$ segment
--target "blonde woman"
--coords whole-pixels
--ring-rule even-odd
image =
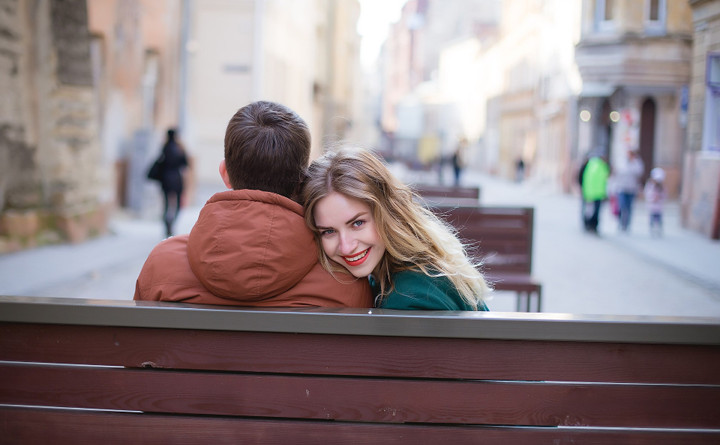
[[[345,148],[335,152],[328,152],[310,165],[302,196],[306,223],[315,234],[319,246],[321,264],[330,272],[346,269],[357,278],[369,277],[375,296],[375,307],[391,309],[452,310],[488,310],[483,300],[489,290],[484,278],[468,257],[465,247],[458,239],[450,226],[421,205],[412,190],[394,177],[383,162],[369,151]]]

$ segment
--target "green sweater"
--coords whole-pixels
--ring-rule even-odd
[[[396,273],[392,278],[395,287],[388,295],[383,298],[378,307],[385,309],[416,310],[438,310],[461,311],[471,311],[476,310],[467,304],[450,280],[446,277],[430,277],[420,271],[407,270]],[[477,310],[486,311],[489,310],[484,303],[480,302]],[[376,295],[379,294],[379,288],[373,286]]]

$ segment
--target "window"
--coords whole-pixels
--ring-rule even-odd
[[[707,70],[706,74],[707,84],[710,88],[716,89],[720,89],[720,53],[709,53],[707,63]]]
[[[595,16],[595,26],[597,31],[612,31],[614,28],[614,22],[616,15],[616,0],[596,0],[595,7],[596,5]]]
[[[613,21],[614,17],[615,0],[605,0],[600,2],[603,8],[602,13],[603,14],[602,19],[605,21]]]
[[[645,26],[646,32],[656,34],[660,33],[664,34],[665,30],[667,6],[667,0],[645,0]]]
[[[720,53],[709,53],[707,61],[706,86],[706,97],[703,130],[703,139],[702,148],[705,150],[720,152]]]

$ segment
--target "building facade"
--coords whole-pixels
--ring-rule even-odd
[[[382,53],[383,85],[380,121],[381,131],[385,137],[381,145],[388,156],[400,159],[417,167],[426,167],[451,154],[459,139],[469,137],[466,133],[475,131],[476,125],[467,125],[462,122],[456,96],[457,77],[442,69],[442,65],[456,67],[458,59],[449,54],[442,55],[451,47],[455,48],[455,55],[469,55],[472,59],[478,55],[471,48],[477,39],[482,40],[496,31],[500,5],[498,0],[447,1],[433,0],[409,0],[403,7],[400,19],[392,27]],[[474,103],[465,105],[466,111],[473,107]],[[458,72],[463,82],[469,80]],[[463,62],[466,69],[469,59]]]
[[[222,159],[225,128],[231,116],[242,106],[254,100],[274,100],[290,106],[309,123],[313,138],[313,156],[319,155],[326,140],[343,140],[354,123],[360,73],[359,36],[355,28],[360,13],[358,0],[41,0],[0,0],[0,82],[4,96],[0,106],[0,253],[48,243],[83,240],[107,230],[108,215],[122,207],[139,216],[157,208],[158,186],[146,180],[146,171],[159,152],[168,127],[177,127],[191,159],[187,199],[191,199],[195,181],[209,182],[221,188],[217,167]]]
[[[713,239],[720,239],[720,0],[691,0],[694,40],[692,62],[692,76],[689,92],[689,100],[687,141],[682,188],[681,205],[683,225]]]
[[[356,103],[359,99],[356,87],[360,78],[360,38],[355,27],[360,13],[358,0],[189,0],[187,75],[185,133],[188,149],[195,155],[197,180],[208,183],[219,182],[217,167],[223,156],[223,144],[225,129],[230,118],[241,106],[256,100],[270,100],[280,102],[295,110],[310,125],[313,142],[313,157],[321,153],[325,143],[344,139],[355,118]]]
[[[578,100],[577,124],[579,129],[576,156],[581,157],[595,151],[606,156],[612,168],[620,167],[626,162],[628,150],[638,150],[645,166],[644,181],[653,167],[662,167],[666,173],[666,186],[671,198],[675,198],[679,195],[686,136],[687,97],[691,74],[692,32],[691,10],[687,0],[582,0],[582,35],[576,49],[576,60],[584,84]]]

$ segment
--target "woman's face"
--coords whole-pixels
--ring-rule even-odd
[[[317,202],[313,212],[315,224],[319,231],[324,252],[332,260],[342,265],[355,277],[366,277],[372,273],[381,260],[385,252],[385,246],[378,233],[370,207],[363,202],[336,192],[332,192]]]

